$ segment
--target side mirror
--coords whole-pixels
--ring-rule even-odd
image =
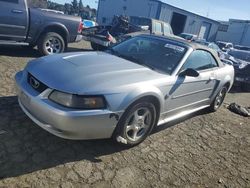
[[[194,77],[198,77],[199,75],[199,74],[196,70],[189,68],[187,69],[186,69],[182,71],[181,71],[179,75],[181,76],[185,76],[183,77],[187,76]]]

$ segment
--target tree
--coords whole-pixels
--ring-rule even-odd
[[[83,0],[80,0],[79,3],[79,11],[81,12],[82,11],[84,7],[82,1]]]
[[[74,14],[79,12],[78,1],[77,0],[73,0],[72,3],[72,13],[74,13]]]
[[[72,5],[68,3],[65,3],[64,6],[64,12],[67,14],[71,14],[72,10]]]

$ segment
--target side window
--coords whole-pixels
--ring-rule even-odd
[[[158,33],[159,34],[160,33],[161,35],[162,31],[162,27],[160,22],[155,22],[154,25],[154,33]]]
[[[167,35],[172,34],[172,31],[169,25],[165,24],[164,25],[164,35]]]
[[[18,0],[0,0],[0,2],[13,3],[18,4]]]
[[[184,70],[188,68],[190,68],[194,69],[198,71],[208,69],[213,68],[218,66],[216,61],[210,53],[202,50],[196,50],[191,54],[185,63],[182,68],[182,70]]]
[[[214,57],[209,53],[207,54],[209,55],[211,60],[211,64],[212,68],[217,67],[218,67],[218,64]]]

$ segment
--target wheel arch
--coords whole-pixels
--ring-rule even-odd
[[[156,91],[150,91],[138,93],[138,91],[134,91],[134,92],[126,96],[122,103],[121,104],[119,108],[124,110],[125,111],[135,103],[141,100],[147,100],[153,103],[155,106],[157,113],[157,117],[158,119],[164,107],[164,98],[161,92],[157,89]]]
[[[36,40],[36,44],[37,42],[42,35],[49,32],[54,32],[62,36],[62,37],[64,40],[66,48],[69,40],[69,32],[65,25],[64,25],[60,23],[50,23],[50,24],[45,26],[40,32],[37,36]]]

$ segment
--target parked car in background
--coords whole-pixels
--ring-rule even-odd
[[[235,71],[235,84],[241,86],[243,90],[248,91],[250,91],[250,51],[240,50],[235,49],[231,49],[226,53],[228,54],[227,59],[234,63],[233,64]]]
[[[178,38],[153,35],[139,35],[118,44],[104,52],[83,52],[60,54],[41,58],[28,63],[24,70],[17,73],[15,77],[18,90],[18,100],[23,111],[39,126],[53,134],[63,138],[72,139],[97,139],[113,137],[118,142],[132,146],[140,143],[148,136],[155,126],[180,118],[186,115],[205,108],[215,111],[220,107],[226,94],[233,84],[234,76],[234,71],[232,66],[222,64],[215,52],[206,47],[190,43]]]
[[[83,25],[83,29],[97,26],[98,24],[94,21],[85,19],[82,21]]]
[[[192,34],[186,33],[182,33],[178,35],[180,37],[184,39],[189,41],[193,41],[199,38],[197,37],[199,36]]]
[[[37,45],[39,50],[42,55],[46,55],[64,52],[69,42],[73,42],[81,40],[81,35],[82,25],[81,18],[62,14],[57,12],[53,11],[44,10],[36,8],[29,8],[26,0],[18,0],[13,1],[5,0],[1,0],[0,3],[1,10],[0,13],[0,44],[28,45],[32,47]]]
[[[133,16],[128,17],[120,16],[115,16],[112,25],[106,26],[98,26],[93,28],[85,29],[83,31],[83,37],[86,41],[90,41],[91,45],[94,50],[103,50],[112,45],[118,42],[120,42],[137,35],[144,34],[167,35],[173,35],[173,32],[171,26],[167,23],[162,21],[149,18]]]
[[[243,50],[250,51],[250,47],[248,46],[234,45],[234,48],[239,50]]]
[[[232,43],[227,42],[217,41],[216,43],[222,51],[226,52],[228,50],[234,47]]]

